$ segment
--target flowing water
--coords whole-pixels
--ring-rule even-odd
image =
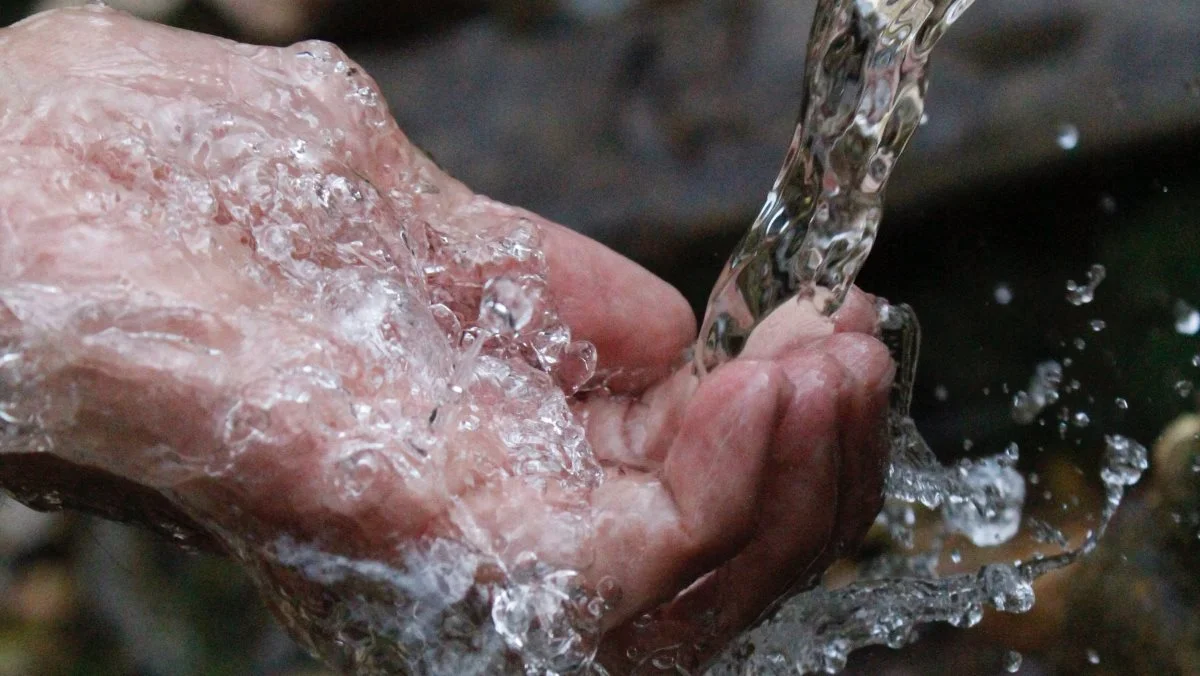
[[[809,41],[801,116],[779,176],[754,224],[732,254],[711,296],[696,352],[698,366],[704,371],[738,354],[743,343],[756,325],[787,300],[812,295],[818,285],[832,291],[825,311],[832,312],[841,304],[872,247],[882,217],[884,191],[895,164],[923,118],[930,54],[939,39],[974,0],[819,0]]]
[[[711,295],[695,353],[695,366],[702,373],[736,356],[754,328],[782,304],[827,289],[824,311],[831,314],[840,306],[873,245],[882,215],[884,189],[900,155],[922,118],[931,49],[973,0],[820,0],[810,37],[802,115],[780,173],[759,215],[730,258]],[[941,573],[939,564],[947,538],[958,534],[980,549],[1009,543],[1022,527],[1027,479],[1016,469],[1021,450],[1014,443],[995,456],[942,466],[907,415],[920,340],[919,324],[911,308],[879,302],[884,335],[900,365],[892,401],[893,456],[886,490],[887,504],[878,521],[889,536],[893,553],[860,565],[855,581],[832,588],[819,585],[786,601],[754,629],[746,632],[708,671],[717,675],[834,672],[844,668],[851,651],[871,645],[903,646],[913,641],[920,626],[934,621],[969,627],[981,620],[985,607],[1018,614],[1034,606],[1033,580],[1047,572],[1066,566],[1094,549],[1128,488],[1139,480],[1148,463],[1146,448],[1118,434],[1106,437],[1100,475],[1105,499],[1094,527],[1073,547],[1060,530],[1030,514],[1023,521],[1038,542],[1053,544],[1060,550],[1048,556],[1036,551],[1027,561],[995,561],[973,571]],[[1058,399],[1063,366],[1053,360],[1038,365],[1028,388],[1013,397],[1012,416],[1015,423],[1027,426]],[[1086,284],[1068,283],[1068,301],[1075,306],[1090,303],[1105,275],[1103,266],[1089,269]],[[1019,653],[1006,659],[1006,670],[1019,669]],[[926,544],[913,544],[920,521]],[[952,565],[962,558],[957,548],[948,557]]]

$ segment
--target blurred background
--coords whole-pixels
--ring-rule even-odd
[[[931,627],[924,641],[903,651],[868,651],[852,658],[850,672],[863,674],[1004,673],[1015,667],[1022,674],[1197,674],[1200,670],[1200,431],[1195,381],[1200,381],[1200,92],[1200,3],[1193,0],[987,0],[967,11],[937,50],[925,124],[895,174],[880,239],[860,282],[866,289],[915,307],[924,324],[924,344],[913,409],[919,426],[944,458],[995,453],[1014,440],[1027,450],[1022,467],[1038,478],[1029,495],[1070,495],[1086,507],[1098,499],[1093,474],[1104,434],[1123,433],[1154,447],[1152,471],[1126,505],[1101,549],[1084,563],[1038,583],[1039,605],[1026,616],[990,616],[974,630]],[[151,19],[247,41],[281,44],[312,36],[336,41],[378,80],[404,130],[450,172],[485,194],[532,209],[606,242],[679,286],[700,309],[721,264],[756,212],[779,166],[796,119],[811,0],[112,0],[108,3]],[[46,515],[0,501],[0,676],[55,674],[322,674],[274,624],[240,571],[221,560],[177,551],[138,531],[76,515]],[[1051,358],[1066,365],[1064,398],[1031,427],[1015,427],[1009,409],[1013,392],[1025,387],[1036,364]],[[1067,280],[1081,281],[1096,262],[1108,270],[1093,303],[1076,307],[1065,300]],[[8,23],[67,1],[0,0],[0,25]],[[1067,533],[1084,528],[1086,509],[1073,509],[1058,520]],[[1003,555],[1027,555],[1014,544]]]

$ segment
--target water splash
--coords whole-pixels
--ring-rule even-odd
[[[1200,333],[1200,311],[1184,300],[1180,299],[1175,302],[1174,309],[1175,320],[1174,324],[1176,332],[1181,335],[1194,336]]]
[[[1059,126],[1056,135],[1056,143],[1061,149],[1069,151],[1074,149],[1078,146],[1080,139],[1080,133],[1077,127],[1071,124],[1064,124]]]
[[[1017,673],[1021,668],[1023,661],[1023,657],[1021,653],[1013,650],[1008,650],[1005,655],[1003,662],[1003,667],[1007,673]]]
[[[1045,408],[1054,404],[1060,399],[1059,391],[1063,378],[1063,366],[1057,361],[1047,361],[1038,365],[1026,389],[1018,392],[1014,395],[1011,410],[1013,421],[1019,424],[1026,425],[1033,423]]]
[[[1086,283],[1080,284],[1071,279],[1066,283],[1067,294],[1066,298],[1072,305],[1079,306],[1091,303],[1094,299],[1096,290],[1106,277],[1107,273],[1106,268],[1099,264],[1093,264],[1088,270]]]
[[[817,285],[833,290],[824,311],[833,312],[843,301],[873,245],[881,218],[885,187],[899,157],[923,118],[930,52],[943,34],[971,4],[973,0],[930,0],[898,3],[888,0],[821,0],[818,4],[808,45],[806,74],[800,119],[781,171],[757,219],[730,258],[711,295],[696,350],[696,365],[702,372],[738,354],[753,328],[789,298],[812,296]]]

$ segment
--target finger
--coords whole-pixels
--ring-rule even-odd
[[[771,603],[791,587],[810,583],[835,556],[841,543],[859,538],[878,507],[882,472],[880,436],[892,366],[884,346],[864,336],[834,336],[789,356],[781,362],[793,389],[784,414],[773,434],[760,515],[751,541],[739,554],[672,602],[650,628],[620,627],[609,639],[615,646],[636,645],[643,655],[661,646],[683,643],[693,648],[689,658],[697,665],[704,659],[706,650],[720,644],[758,618]],[[618,649],[609,659],[624,660]]]
[[[654,468],[665,456],[666,448],[679,426],[684,405],[700,381],[686,367],[636,397],[594,397],[577,410],[585,417],[593,450],[600,459],[640,469]],[[830,318],[822,314],[812,300],[802,299],[787,303],[766,318],[753,333],[741,355],[742,360],[768,360],[797,351],[839,333],[872,333],[878,328],[873,298],[855,287],[851,291],[841,309]]]
[[[818,309],[824,305],[829,294],[821,288],[813,298],[800,298],[786,302],[761,321],[749,337],[741,354],[744,358],[759,359],[770,359],[790,353],[815,341],[837,333],[856,333],[876,335],[878,322],[873,297],[856,288],[852,287],[841,307],[831,316],[827,316]]]
[[[891,448],[887,434],[887,418],[890,390],[896,367],[884,345],[877,340],[867,339],[861,334],[839,333],[814,346],[839,362],[847,374],[850,382],[843,390],[839,405],[839,444],[842,449],[837,526],[835,541],[838,556],[859,541],[875,518],[882,505],[883,482]]]
[[[558,225],[546,222],[543,227],[543,242],[551,290],[557,303],[560,318],[570,327],[576,338],[590,341],[596,346],[599,357],[599,368],[612,374],[607,384],[615,392],[635,392],[664,377],[679,364],[684,351],[694,339],[696,331],[695,318],[686,300],[676,289],[640,266],[596,241]]]
[[[728,364],[715,372],[698,389],[688,405],[678,434],[671,444],[659,478],[638,472],[615,476],[596,490],[593,503],[596,515],[596,559],[591,574],[597,580],[612,576],[623,590],[621,606],[615,609],[607,621],[620,622],[632,613],[667,598],[740,549],[751,536],[760,508],[761,485],[774,422],[780,416],[779,406],[788,399],[786,382],[777,364],[746,362]]]
[[[850,291],[840,308],[831,317],[835,326],[835,333],[858,333],[868,335],[877,335],[879,327],[878,313],[876,309],[876,297],[863,291],[857,287],[851,287]]]

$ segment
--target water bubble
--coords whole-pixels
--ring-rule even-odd
[[[1062,384],[1063,374],[1063,366],[1054,360],[1041,363],[1037,366],[1026,390],[1017,393],[1013,398],[1011,413],[1014,421],[1019,424],[1026,425],[1032,423],[1045,408],[1057,402],[1059,398],[1058,387]]]
[[[1135,441],[1120,435],[1111,435],[1106,437],[1106,446],[1103,467],[1101,471],[1101,478],[1108,486],[1129,486],[1137,483],[1148,466],[1148,454],[1146,448]]]
[[[1174,308],[1175,320],[1175,330],[1182,335],[1194,336],[1200,333],[1200,311],[1185,301],[1181,299],[1176,301]]]
[[[995,301],[1000,305],[1009,305],[1013,299],[1013,293],[1010,286],[1005,283],[1000,283],[994,288],[993,293]]]
[[[1121,397],[1117,397],[1114,402],[1116,406],[1119,410],[1129,410],[1129,403],[1125,398]]]
[[[1070,279],[1066,284],[1067,292],[1067,301],[1074,305],[1079,306],[1091,303],[1094,299],[1095,291],[1106,276],[1106,268],[1099,264],[1093,264],[1088,270],[1086,284],[1081,285]]]
[[[1018,471],[994,458],[988,458],[981,461],[963,465],[959,469],[964,490],[962,495],[953,496],[942,506],[947,529],[966,535],[976,546],[994,546],[1009,541],[1018,531],[1026,492],[1024,479]]]
[[[934,395],[935,399],[941,402],[947,401],[949,395],[947,388],[943,385],[937,385],[934,390]]]
[[[1017,613],[1028,612],[1034,605],[1035,597],[1032,585],[1016,567],[1005,564],[990,564],[982,569],[979,575],[985,592],[994,608],[1002,612]]]
[[[1200,354],[1197,354],[1192,357],[1191,362],[1192,366],[1196,367],[1200,367]]]
[[[1075,125],[1069,124],[1063,124],[1058,127],[1056,135],[1056,140],[1057,144],[1061,149],[1070,151],[1077,147],[1080,139],[1080,134],[1078,129]]]
[[[1089,414],[1083,411],[1078,411],[1073,415],[1072,421],[1075,426],[1079,428],[1086,428],[1091,422]]]
[[[1003,660],[1003,666],[1006,672],[1011,673],[1015,673],[1020,670],[1023,660],[1022,654],[1014,650],[1010,650],[1005,653]]]
[[[1089,328],[1094,332],[1100,332],[1104,330],[1107,326],[1105,321],[1100,319],[1094,319],[1089,322]]]
[[[1194,382],[1187,380],[1179,380],[1174,384],[1174,389],[1178,396],[1185,398],[1189,397],[1194,391]]]
[[[1099,204],[1100,209],[1106,214],[1110,215],[1116,213],[1118,206],[1114,196],[1107,194],[1103,194],[1100,199]]]
[[[541,295],[539,287],[530,279],[524,278],[499,277],[488,280],[484,287],[479,316],[479,325],[499,335],[512,335],[527,327],[533,319]]]
[[[1093,648],[1088,648],[1086,651],[1086,656],[1087,660],[1090,664],[1095,665],[1100,664],[1101,661],[1099,653]]]
[[[1085,349],[1087,345],[1086,341],[1082,338],[1077,337],[1073,341],[1073,345],[1077,351],[1082,351]]]

